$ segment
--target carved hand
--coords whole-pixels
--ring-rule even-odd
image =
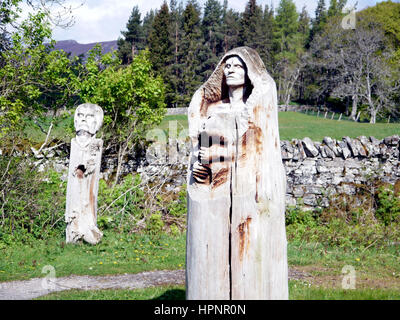
[[[221,162],[225,161],[229,159],[227,152],[227,149],[218,145],[214,145],[208,148],[206,147],[201,147],[199,151],[199,159],[201,163],[205,164],[209,164],[213,162]]]
[[[199,183],[205,183],[208,178],[209,180],[209,169],[205,167],[200,163],[199,162],[195,162],[193,165],[193,169],[192,170],[194,179]]]

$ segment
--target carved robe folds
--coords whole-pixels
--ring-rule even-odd
[[[67,243],[75,243],[81,239],[89,243],[94,244],[98,243],[102,237],[102,233],[97,227],[97,201],[98,187],[101,159],[103,141],[100,139],[92,139],[90,143],[85,147],[80,146],[77,142],[75,137],[71,141],[71,151],[68,176],[66,211],[65,218],[67,223],[66,236]]]
[[[194,94],[188,111],[189,123],[189,134],[192,146],[187,181],[188,189],[187,245],[186,268],[186,293],[188,299],[288,299],[288,282],[287,247],[285,225],[285,201],[286,177],[281,157],[278,124],[276,86],[274,81],[267,72],[257,52],[247,47],[230,50],[222,59],[208,81]],[[245,63],[248,79],[244,104],[239,108],[232,106],[228,97],[225,79],[223,72],[225,61],[231,56],[238,56]],[[221,147],[224,155],[207,163],[200,163],[209,171],[205,182],[198,180],[193,170],[199,164],[199,153],[201,146],[210,149]]]

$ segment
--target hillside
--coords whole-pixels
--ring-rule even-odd
[[[97,42],[85,44],[81,44],[74,40],[65,40],[61,41],[57,41],[54,48],[56,50],[62,50],[66,52],[71,53],[71,56],[78,56],[82,54],[84,54],[84,55],[90,50],[98,43],[102,46],[103,49],[103,53],[107,53],[113,50],[117,50],[117,42],[116,40],[112,41],[101,42]]]

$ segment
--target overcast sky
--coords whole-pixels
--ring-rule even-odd
[[[75,24],[67,29],[55,28],[53,34],[54,40],[65,40],[74,39],[81,43],[86,43],[115,40],[121,36],[121,31],[125,29],[129,17],[133,7],[138,5],[143,17],[150,9],[159,9],[164,0],[73,0],[65,2],[74,7],[73,14],[75,18]],[[296,4],[298,11],[305,5],[311,16],[313,16],[318,0],[293,0]],[[369,6],[372,6],[381,1],[373,0],[347,0],[347,7],[351,7],[358,1],[357,10],[363,9]],[[228,0],[228,5],[236,11],[243,12],[246,4],[249,0]],[[272,5],[277,8],[280,0],[257,0],[258,5]],[[207,0],[197,0],[202,6]],[[184,4],[187,0],[182,0]],[[223,4],[223,0],[219,1]],[[325,1],[329,4],[329,0]],[[83,1],[84,3],[80,6]]]

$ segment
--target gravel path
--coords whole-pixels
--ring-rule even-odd
[[[6,282],[0,283],[0,300],[28,300],[54,292],[72,289],[90,290],[109,289],[137,289],[155,286],[173,284],[184,284],[185,280],[185,270],[168,270],[166,271],[157,271],[145,272],[137,274],[131,274],[104,276],[80,276],[72,275],[67,277],[63,277],[51,279],[47,278],[35,278],[30,280]],[[300,279],[304,278],[304,273],[290,269],[289,274],[289,279]]]

